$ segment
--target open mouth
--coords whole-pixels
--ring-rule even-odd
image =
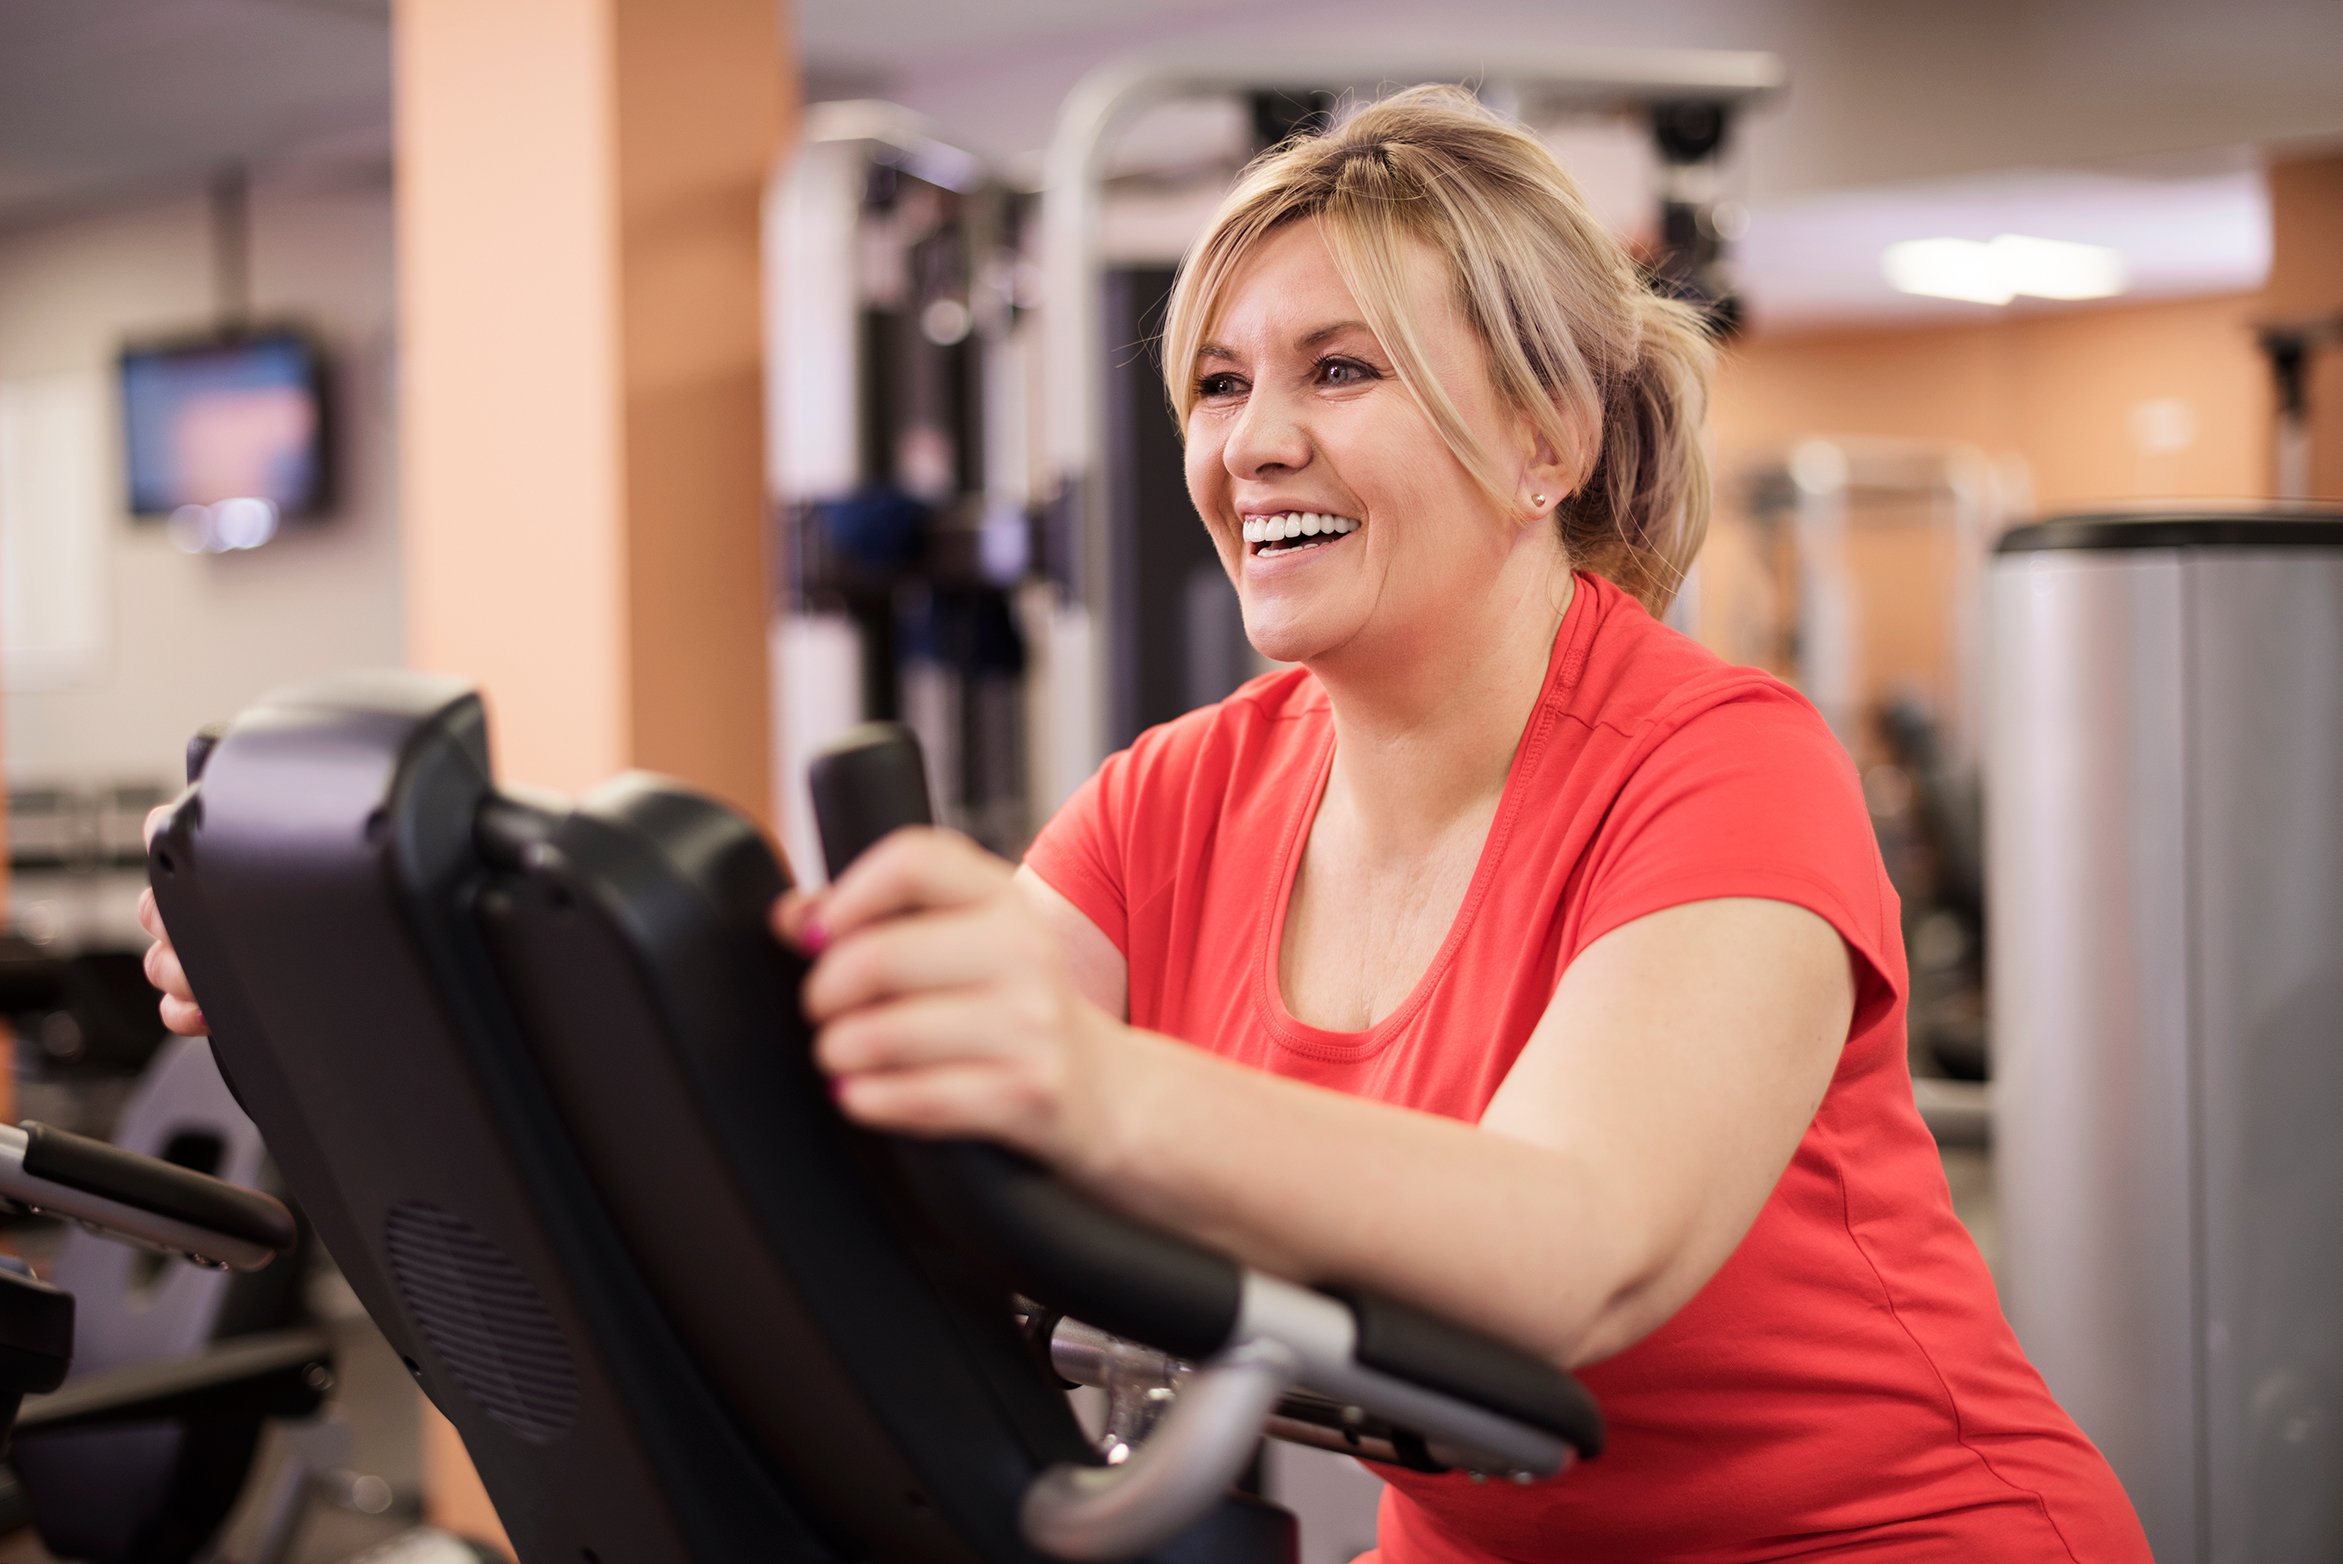
[[[1247,519],[1243,524],[1243,539],[1255,557],[1270,558],[1330,544],[1359,529],[1362,523],[1352,518],[1316,513],[1293,512],[1271,517]]]

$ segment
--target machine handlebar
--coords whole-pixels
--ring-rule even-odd
[[[299,1232],[289,1209],[275,1198],[184,1167],[33,1121],[14,1127],[0,1126],[0,1196],[22,1206],[74,1221],[107,1237],[183,1257],[209,1268],[255,1271],[297,1246]]]

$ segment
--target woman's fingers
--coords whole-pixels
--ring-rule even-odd
[[[792,887],[777,898],[770,910],[769,923],[772,930],[782,941],[810,955],[818,954],[826,944],[826,930],[808,931],[815,929],[821,894]]]
[[[1056,1040],[1048,1005],[1012,995],[960,991],[916,996],[858,1010],[824,1025],[816,1041],[816,1061],[825,1072],[838,1076],[919,1069],[952,1062],[985,1062],[1029,1078],[1038,1089],[1053,1089],[1065,1063],[1055,1049],[1034,1046],[1039,1039]]]
[[[770,923],[777,936],[808,954],[820,954],[836,937],[880,920],[928,907],[957,905],[986,897],[1014,876],[1008,865],[956,833],[919,825],[896,830],[863,854],[834,886],[810,892],[794,888],[781,894],[771,910]]]
[[[159,1008],[162,1020],[171,1032],[186,1036],[209,1036],[208,1025],[201,1011],[192,1001],[166,995],[160,1002]]]
[[[193,1002],[192,989],[173,946],[165,940],[159,940],[149,947],[144,959],[144,971],[150,983],[166,995]]]
[[[903,994],[995,982],[1014,975],[1040,975],[1053,955],[1029,924],[1015,916],[1019,910],[998,900],[989,904],[902,916],[862,929],[827,949],[805,982],[800,998],[806,1016],[818,1024],[857,1008]]]
[[[986,899],[1010,883],[1014,873],[1009,865],[958,833],[917,825],[896,830],[862,854],[836,883],[820,895],[814,927],[833,940],[877,921],[924,908],[948,907]]]
[[[138,906],[138,922],[154,939],[144,957],[144,971],[150,983],[163,994],[158,1009],[167,1028],[176,1034],[195,1036],[208,1035],[208,1027],[194,999],[191,986],[163,925],[151,888],[142,892]]]
[[[1072,988],[1052,934],[1018,891],[1010,866],[955,833],[916,827],[896,831],[864,854],[833,887],[816,894],[785,893],[772,908],[775,933],[819,957],[800,992],[805,1014],[819,1026],[816,1061],[830,1074],[843,1111],[861,1123],[911,1134],[976,1136],[1005,1142],[1048,1159],[1080,1150],[1086,1107],[1099,1097],[1091,1078],[1103,1065],[1093,1023],[1105,1021]]]
[[[834,1086],[840,1107],[848,1117],[868,1127],[929,1138],[977,1137],[1002,1142],[1037,1156],[1051,1156],[1050,1137],[1030,1105],[996,1069],[970,1064],[838,1078]]]

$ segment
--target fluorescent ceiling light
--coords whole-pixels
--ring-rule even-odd
[[[2017,295],[2062,299],[2109,297],[2125,292],[2130,282],[2122,254],[2104,247],[2004,234],[1987,243],[1950,238],[1909,241],[1888,246],[1881,259],[1889,283],[1902,292],[2003,306]]]
[[[1891,286],[1905,293],[1999,305],[2008,303],[2014,292],[1989,245],[1968,240],[1945,238],[1901,242],[1888,247],[1882,257],[1883,269]]]
[[[2005,269],[2015,293],[2058,300],[2117,296],[2127,290],[2129,282],[2125,261],[2118,251],[2097,246],[2004,234],[1995,238],[1987,247]]]

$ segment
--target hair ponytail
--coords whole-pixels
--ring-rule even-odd
[[[1700,314],[1690,306],[1645,290],[1636,302],[1641,318],[1632,364],[1602,379],[1601,453],[1593,470],[1558,514],[1563,540],[1573,559],[1614,581],[1659,615],[1675,596],[1706,536],[1712,478],[1701,433],[1714,350]]]

